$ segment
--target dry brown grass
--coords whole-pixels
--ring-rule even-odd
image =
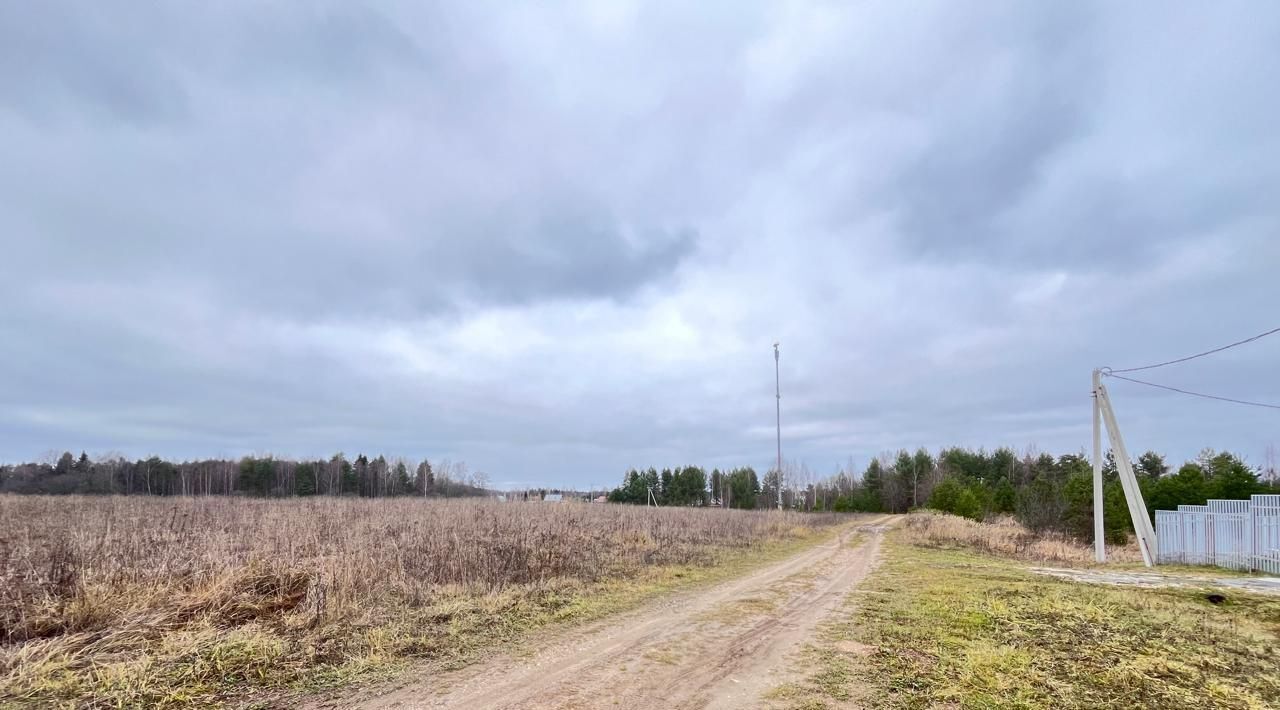
[[[1032,532],[1011,518],[1002,518],[989,522],[977,522],[966,518],[930,511],[918,511],[907,516],[902,526],[902,539],[913,544],[935,547],[966,547],[992,554],[1045,563],[1049,562],[1078,566],[1094,565],[1094,547],[1059,534],[1049,533],[1039,534]],[[1141,554],[1135,544],[1120,546],[1108,546],[1107,552],[1110,562],[1127,563],[1141,563]]]
[[[35,705],[66,701],[77,705],[208,704],[245,696],[246,689],[304,687],[348,682],[414,657],[454,659],[548,621],[588,614],[613,591],[689,574],[752,550],[805,536],[842,518],[833,516],[571,504],[500,504],[482,501],[314,499],[275,500],[0,496],[0,699]]]

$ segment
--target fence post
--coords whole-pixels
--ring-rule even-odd
[[[1258,501],[1256,501],[1257,496],[1251,496],[1250,501],[1250,511],[1248,519],[1249,523],[1249,531],[1248,570],[1252,572],[1257,570],[1257,554],[1256,550],[1257,546],[1255,520],[1257,513]]]

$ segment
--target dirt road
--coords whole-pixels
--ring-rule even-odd
[[[407,710],[419,708],[626,708],[649,710],[676,708],[745,708],[765,705],[763,694],[803,670],[795,667],[794,655],[816,627],[866,575],[878,558],[882,532],[891,517],[874,518],[831,541],[746,576],[706,589],[680,594],[568,632],[529,658],[499,657],[364,701],[356,707]]]

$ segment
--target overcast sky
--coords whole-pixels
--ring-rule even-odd
[[[769,464],[774,454],[773,341],[781,341],[783,455],[823,473],[898,447],[961,445],[1072,452],[1090,444],[1090,368],[1134,366],[1196,352],[1280,325],[1280,7],[1270,3],[729,3],[492,4],[478,3],[0,3],[0,460],[27,460],[65,449],[183,458],[270,452],[290,456],[369,453],[463,460],[498,483],[614,484],[628,466]],[[1280,412],[1216,403],[1112,381],[1110,388],[1130,450],[1160,449],[1178,461],[1207,446],[1235,450],[1259,465],[1280,434]],[[1280,335],[1194,363],[1142,373],[1149,380],[1244,399],[1280,401]]]

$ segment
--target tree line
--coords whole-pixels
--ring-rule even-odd
[[[776,508],[781,500],[783,505],[798,505],[795,491],[784,491],[780,499],[779,491],[784,479],[775,471],[770,471],[762,477],[750,466],[721,470],[717,467],[708,474],[701,466],[687,465],[676,469],[665,468],[660,472],[655,468],[628,470],[624,475],[622,484],[608,493],[607,500],[618,503],[693,506],[706,505],[738,509],[753,509]]]
[[[850,463],[825,476],[815,475],[807,466],[790,464],[759,476],[753,467],[707,470],[695,465],[663,469],[629,470],[606,498],[615,503],[718,507],[744,509],[781,507],[806,511],[897,512],[928,507],[979,520],[998,515],[1011,515],[1032,529],[1058,531],[1084,538],[1092,536],[1092,462],[1082,453],[1054,455],[1030,451],[1020,455],[1007,447],[989,451],[952,447],[933,454],[925,449],[880,455],[859,470]],[[92,458],[66,452],[42,462],[0,466],[0,493],[305,496],[318,495],[376,497],[486,495],[486,474],[469,472],[465,463],[360,456],[350,459],[340,452],[327,459],[297,460],[266,456],[174,462],[155,457],[130,461],[119,455]],[[1132,463],[1149,511],[1205,502],[1210,498],[1244,499],[1255,493],[1280,492],[1275,463],[1256,468],[1232,453],[1207,450],[1173,470],[1162,455],[1148,450]],[[1105,528],[1109,540],[1122,541],[1131,526],[1113,455],[1108,451],[1103,469]],[[583,498],[582,492],[565,492]]]
[[[925,506],[979,520],[995,515],[1010,514],[1034,531],[1052,530],[1085,539],[1093,536],[1093,483],[1092,462],[1081,453],[1054,457],[1047,454],[1016,456],[1006,448],[990,453],[945,451],[929,478],[928,496],[922,499]],[[1155,510],[1171,510],[1180,505],[1202,505],[1209,499],[1245,499],[1258,493],[1280,493],[1280,479],[1274,464],[1255,468],[1235,454],[1207,449],[1174,471],[1161,454],[1148,450],[1131,463],[1150,516],[1154,519]],[[1123,543],[1132,527],[1113,452],[1107,451],[1102,469],[1103,485],[1104,531],[1109,542]]]
[[[708,476],[703,468],[696,466],[685,466],[677,469],[666,468],[660,472],[653,468],[643,471],[632,469],[625,474],[622,485],[608,493],[607,500],[617,503],[671,505],[693,505],[720,504],[722,497],[732,502],[732,508],[755,508],[761,486],[754,470],[750,468],[735,469],[723,474],[718,468]]]
[[[155,457],[133,461],[117,455],[92,459],[83,451],[78,457],[67,451],[50,461],[0,466],[0,492],[58,494],[218,495],[280,496],[345,495],[366,497],[419,496],[440,496],[455,497],[485,495],[488,478],[483,472],[471,473],[464,462],[439,461],[434,465],[429,461],[414,462],[403,458],[357,456],[353,461],[340,452],[327,459],[299,460],[266,456],[174,462]]]
[[[761,477],[750,467],[707,473],[698,466],[627,471],[620,486],[609,493],[608,500],[618,503],[672,505],[708,505],[736,508],[787,508],[812,511],[878,512],[901,513],[916,508],[932,508],[978,520],[1009,514],[1033,530],[1061,532],[1082,538],[1093,536],[1093,481],[1091,460],[1082,453],[1054,455],[1029,451],[1020,455],[1008,447],[990,451],[951,447],[934,454],[923,448],[875,457],[860,471],[850,463],[828,476],[817,476],[804,465],[785,465],[781,475],[773,469]],[[1233,453],[1207,450],[1173,471],[1161,454],[1150,450],[1131,463],[1150,513],[1184,504],[1203,504],[1210,498],[1243,499],[1257,493],[1280,493],[1280,474],[1273,462],[1255,468]],[[1108,451],[1104,461],[1104,521],[1107,538],[1115,543],[1123,541],[1131,526],[1114,456]]]

